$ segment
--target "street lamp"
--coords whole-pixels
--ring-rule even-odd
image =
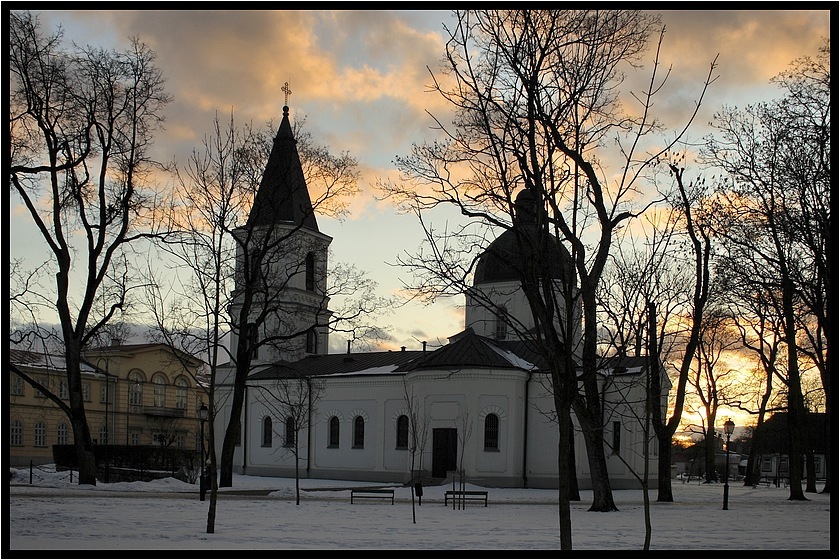
[[[204,439],[204,423],[208,420],[209,410],[205,403],[202,402],[200,407],[198,410],[198,418],[199,416],[201,430],[200,431],[200,501],[205,501],[206,488],[205,487],[205,462]]]
[[[734,432],[735,424],[730,418],[724,424],[724,430],[727,439],[726,444],[726,454],[724,480],[724,489],[723,510],[728,510],[728,497],[729,487],[728,483],[729,467],[729,446],[731,434]]]

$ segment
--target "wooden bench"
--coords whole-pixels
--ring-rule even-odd
[[[484,500],[484,506],[487,507],[488,503],[488,491],[457,491],[447,490],[445,493],[445,507],[451,497],[453,500],[457,499],[467,501],[477,501]]]
[[[353,504],[355,499],[382,499],[386,500],[390,499],[392,506],[394,503],[394,489],[374,489],[360,488],[358,489],[351,489],[351,504]]]

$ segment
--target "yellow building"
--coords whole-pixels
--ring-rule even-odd
[[[163,344],[115,344],[86,351],[84,357],[87,363],[82,363],[82,380],[86,414],[93,442],[101,444],[148,445],[157,444],[195,450],[200,448],[200,426],[197,411],[202,402],[207,403],[206,393],[197,380],[203,361]],[[57,405],[30,385],[14,372],[10,372],[10,398],[9,405],[11,466],[53,463],[52,448],[53,444],[73,444],[73,433],[70,421]],[[9,361],[67,402],[68,396],[64,357],[12,349]]]

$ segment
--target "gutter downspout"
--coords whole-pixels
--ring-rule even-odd
[[[248,386],[246,383],[244,393],[243,414],[242,431],[241,436],[243,455],[242,474],[247,474],[247,458],[248,442],[247,438],[248,430],[248,424],[247,420],[248,416]]]
[[[307,376],[308,402],[307,448],[306,471],[306,475],[308,479],[310,475],[312,444],[312,393],[311,378]],[[348,342],[348,350],[349,348],[349,340]]]
[[[529,404],[529,387],[532,376],[532,372],[528,370],[528,376],[525,383],[525,404],[523,424],[523,440],[522,463],[522,468],[523,488],[528,488],[527,467],[528,416]]]

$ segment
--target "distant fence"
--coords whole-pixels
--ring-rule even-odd
[[[98,474],[104,469],[108,469],[108,477],[111,482],[137,480],[148,480],[172,476],[193,482],[198,471],[200,460],[198,451],[154,445],[110,445],[94,444],[94,453]],[[57,469],[67,469],[78,470],[77,457],[74,445],[53,445],[53,458]]]

